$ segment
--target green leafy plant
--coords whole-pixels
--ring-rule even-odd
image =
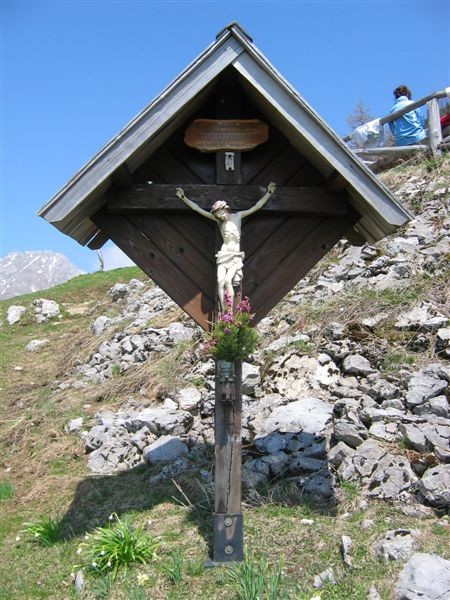
[[[113,364],[112,364],[110,369],[112,377],[119,377],[122,373],[122,369],[120,365],[116,363],[115,363]]]
[[[36,523],[25,523],[25,529],[22,531],[31,536],[42,546],[48,547],[61,541],[62,527],[61,520],[43,516],[41,516]]]
[[[14,490],[12,483],[10,482],[4,481],[6,482],[0,482],[0,502],[5,501],[9,499],[13,496]]]
[[[129,588],[127,588],[126,593],[126,599],[129,600],[147,600],[148,597],[144,588],[140,584],[137,586],[133,586]]]
[[[92,582],[90,589],[96,600],[108,600],[110,596],[112,585],[112,579],[110,574],[106,574]]]
[[[339,486],[343,493],[345,499],[351,501],[355,499],[359,496],[360,491],[360,487],[357,483],[348,481],[344,479],[339,479]]]
[[[301,340],[293,342],[289,343],[289,347],[294,349],[299,353],[303,354],[307,354],[313,351],[314,349],[314,344],[310,342],[306,342]]]
[[[185,568],[187,574],[191,577],[199,577],[203,575],[205,570],[205,567],[203,558],[199,558],[195,560],[187,561]]]
[[[244,359],[254,352],[258,341],[258,337],[254,328],[250,326],[253,318],[248,296],[236,304],[235,310],[233,310],[231,298],[229,294],[225,292],[225,311],[219,315],[218,319],[213,325],[211,333],[208,336],[201,349],[203,353],[211,355],[214,359],[232,362],[238,359]]]
[[[246,560],[235,567],[229,572],[229,579],[236,587],[238,600],[275,600],[280,597],[283,574],[283,558],[275,567],[271,568],[265,558],[262,557],[258,559]]]
[[[121,567],[125,573],[131,564],[138,563],[143,564],[156,558],[156,551],[160,543],[157,539],[145,533],[142,529],[134,527],[129,523],[121,520],[116,514],[111,514],[110,519],[110,525],[96,528],[93,533],[85,535],[85,542],[81,543],[77,553],[82,556],[84,562],[81,566],[96,574],[103,574],[111,572],[114,580],[116,579],[118,572]]]
[[[199,377],[195,377],[189,380],[189,382],[192,386],[197,387],[204,387],[205,385],[205,378],[200,376]]]
[[[161,564],[161,569],[165,575],[169,578],[170,582],[175,585],[179,583],[182,580],[184,559],[180,552],[173,552],[170,557],[170,562]]]

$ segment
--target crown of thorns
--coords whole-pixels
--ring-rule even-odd
[[[221,210],[228,210],[230,209],[229,205],[224,201],[220,200],[214,203],[211,209],[211,212],[215,212]]]

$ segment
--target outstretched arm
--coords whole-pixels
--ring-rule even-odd
[[[210,213],[203,209],[195,203],[186,197],[184,190],[180,187],[176,188],[176,193],[177,197],[181,200],[190,208],[199,214],[209,219],[216,221],[215,217]]]
[[[267,202],[276,190],[276,185],[274,182],[270,182],[264,195],[254,206],[249,209],[242,211],[238,213],[241,218],[244,218],[256,212],[262,208]]]

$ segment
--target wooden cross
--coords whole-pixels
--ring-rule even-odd
[[[133,184],[110,195],[107,204],[94,216],[95,223],[203,328],[207,331],[218,310],[217,302],[215,254],[220,246],[220,234],[217,224],[193,213],[176,195],[176,188],[181,185],[187,196],[207,212],[215,200],[225,200],[233,211],[247,210],[263,195],[267,185],[242,185],[241,153],[266,136],[266,129],[253,120],[247,131],[242,121],[234,119],[230,124],[223,119],[216,120],[217,130],[212,120],[188,130],[187,141],[192,145],[202,141],[206,127],[207,150],[216,153],[216,183],[189,183],[189,174],[184,172],[177,183],[148,183]],[[349,206],[346,195],[334,190],[332,181],[329,186],[313,186],[305,187],[282,185],[259,212],[243,223],[241,246],[245,253],[243,287],[243,295],[250,296],[257,323],[357,221],[360,216]],[[242,361],[235,361],[233,378],[223,375],[216,364],[215,401],[215,498],[213,555],[208,564],[214,566],[243,560],[243,523],[241,507],[241,449]]]

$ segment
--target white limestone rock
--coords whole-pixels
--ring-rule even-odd
[[[61,318],[61,314],[60,307],[57,303],[51,300],[41,298],[33,301],[32,305],[35,316],[37,323],[44,323],[50,320],[50,319]]]
[[[186,326],[178,322],[174,322],[169,325],[168,330],[168,334],[171,339],[176,343],[178,343],[182,341],[191,340],[194,334],[194,329]]]
[[[322,588],[325,583],[336,584],[336,580],[333,569],[330,567],[314,577],[314,580],[313,584],[314,588],[318,589]]]
[[[187,387],[189,388],[184,388],[179,391],[176,397],[176,401],[178,404],[178,406],[181,410],[191,412],[195,412],[198,410],[201,400],[201,393],[197,388],[193,387]]]
[[[437,508],[446,508],[450,507],[450,464],[445,464],[433,467],[427,470],[418,484],[419,497],[421,497],[430,505]]]
[[[148,426],[151,432],[157,435],[171,435],[175,436],[182,435],[188,431],[193,421],[193,417],[188,411],[175,411],[162,408],[146,408],[131,416],[132,425],[137,429],[143,426]]]
[[[381,538],[377,540],[373,547],[376,555],[386,562],[400,560],[405,560],[411,556],[417,546],[417,541],[420,535],[420,530],[396,529],[387,531]]]
[[[242,368],[242,393],[252,396],[255,392],[255,388],[260,385],[261,381],[261,376],[260,367],[243,361]]]
[[[43,348],[43,347],[49,343],[49,339],[34,339],[36,340],[31,340],[25,347],[26,350],[30,352],[37,352]]]
[[[433,554],[419,553],[415,553],[409,560],[400,573],[395,584],[395,596],[396,600],[443,600],[450,597],[450,561]]]
[[[94,335],[98,336],[102,334],[112,323],[112,319],[106,316],[103,315],[96,318],[91,325],[91,330]]]
[[[8,308],[6,318],[9,325],[13,325],[19,322],[26,311],[25,307],[21,305],[12,305]]]
[[[161,437],[145,448],[143,454],[146,462],[151,465],[172,462],[188,454],[188,448],[178,437],[167,435]]]
[[[313,397],[306,397],[301,400],[291,402],[286,405],[276,407],[271,414],[261,425],[258,435],[262,436],[277,431],[282,433],[303,431],[314,434],[322,432],[331,421],[333,408],[331,405]]]
[[[364,357],[358,354],[354,354],[346,357],[343,362],[342,366],[344,373],[352,375],[357,375],[366,376],[374,372],[374,370],[371,366],[369,361]]]
[[[72,419],[68,422],[65,428],[68,433],[72,434],[76,434],[81,432],[83,424],[83,417],[77,417],[79,418]]]

